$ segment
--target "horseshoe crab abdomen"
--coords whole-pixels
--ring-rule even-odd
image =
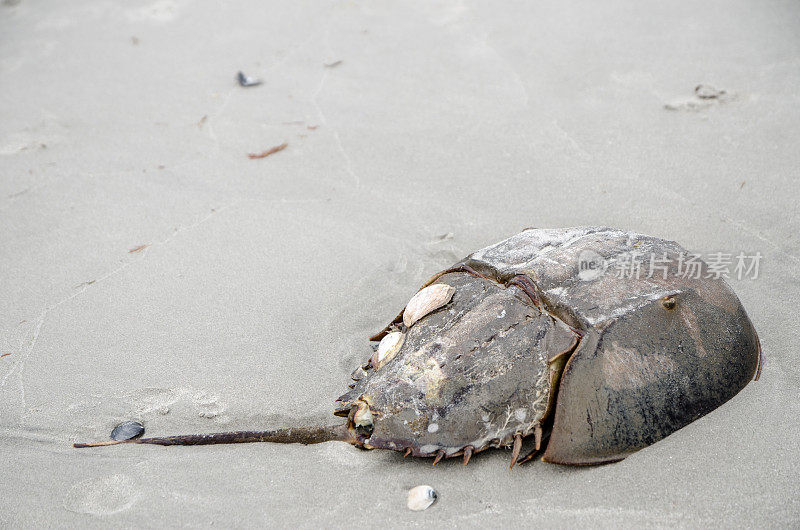
[[[587,464],[615,461],[662,438],[711,411],[738,393],[760,369],[761,353],[757,335],[737,297],[723,279],[710,272],[706,263],[695,259],[694,269],[688,269],[690,254],[675,242],[610,228],[586,227],[569,229],[527,230],[469,256],[456,266],[468,266],[498,280],[523,273],[532,279],[545,310],[584,332],[583,339],[567,363],[560,383],[552,433],[544,459],[556,463]],[[578,267],[592,260],[602,266],[594,271]]]

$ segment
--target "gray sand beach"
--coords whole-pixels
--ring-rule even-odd
[[[0,15],[0,524],[3,528],[487,527],[797,527],[800,523],[800,368],[797,363],[800,248],[800,95],[800,4],[791,1],[669,2],[282,2],[1,0]],[[437,464],[335,442],[313,446],[258,444],[191,447],[125,446],[77,450],[72,442],[104,440],[120,420],[139,419],[153,436],[330,423],[334,399],[346,390],[351,371],[371,354],[367,338],[387,324],[428,277],[469,253],[529,227],[607,225],[675,240],[694,252],[762,254],[758,276],[729,280],[757,328],[766,360],[761,378],[716,411],[617,464],[576,469],[536,461],[509,471],[509,450],[477,454],[466,468],[456,459]],[[440,497],[426,512],[409,512],[404,503],[409,487],[430,483]],[[238,70],[264,83],[246,89],[235,82]],[[249,158],[284,143],[288,147],[263,158]]]

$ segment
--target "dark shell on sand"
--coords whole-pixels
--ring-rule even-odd
[[[135,421],[125,421],[116,426],[111,433],[111,439],[118,441],[130,440],[142,436],[145,430],[142,423]]]

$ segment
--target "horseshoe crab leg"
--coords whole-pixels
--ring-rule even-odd
[[[262,431],[240,431],[202,434],[144,438],[118,441],[113,440],[109,441],[89,443],[76,443],[72,445],[76,448],[96,447],[122,444],[152,444],[165,446],[176,445],[200,445],[263,442],[284,443],[315,444],[330,441],[341,441],[356,444],[356,440],[349,430],[347,422],[336,426],[297,427]]]
[[[511,462],[508,469],[512,469],[517,462],[522,446],[522,435],[519,433],[517,433],[514,438],[513,448]]]
[[[519,465],[523,464],[531,460],[540,454],[542,446],[542,442],[549,439],[549,432],[544,432],[540,427],[535,430],[536,443],[535,447],[518,461]]]
[[[464,449],[463,456],[463,465],[467,465],[468,464],[473,453],[473,448],[472,446],[468,446]]]

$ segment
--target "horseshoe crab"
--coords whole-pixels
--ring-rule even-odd
[[[339,425],[147,438],[74,445],[80,447],[129,443],[168,445],[186,445],[264,441],[307,444],[338,440],[369,449],[389,449],[420,457],[434,457],[434,465],[443,458],[462,456],[465,465],[473,455],[490,447],[512,447],[511,467],[541,454],[545,462],[582,465],[614,462],[659,440],[722,405],[761,373],[761,351],[757,334],[735,294],[723,280],[709,273],[707,264],[698,261],[695,275],[680,271],[686,251],[675,242],[610,228],[583,227],[566,229],[529,229],[474,253],[431,278],[392,322],[370,340],[379,343],[369,361],[353,373],[351,389],[338,398],[334,414],[348,419]],[[658,274],[612,274],[605,267],[623,262],[633,254],[658,258]],[[521,457],[522,444],[528,437],[532,449]]]

